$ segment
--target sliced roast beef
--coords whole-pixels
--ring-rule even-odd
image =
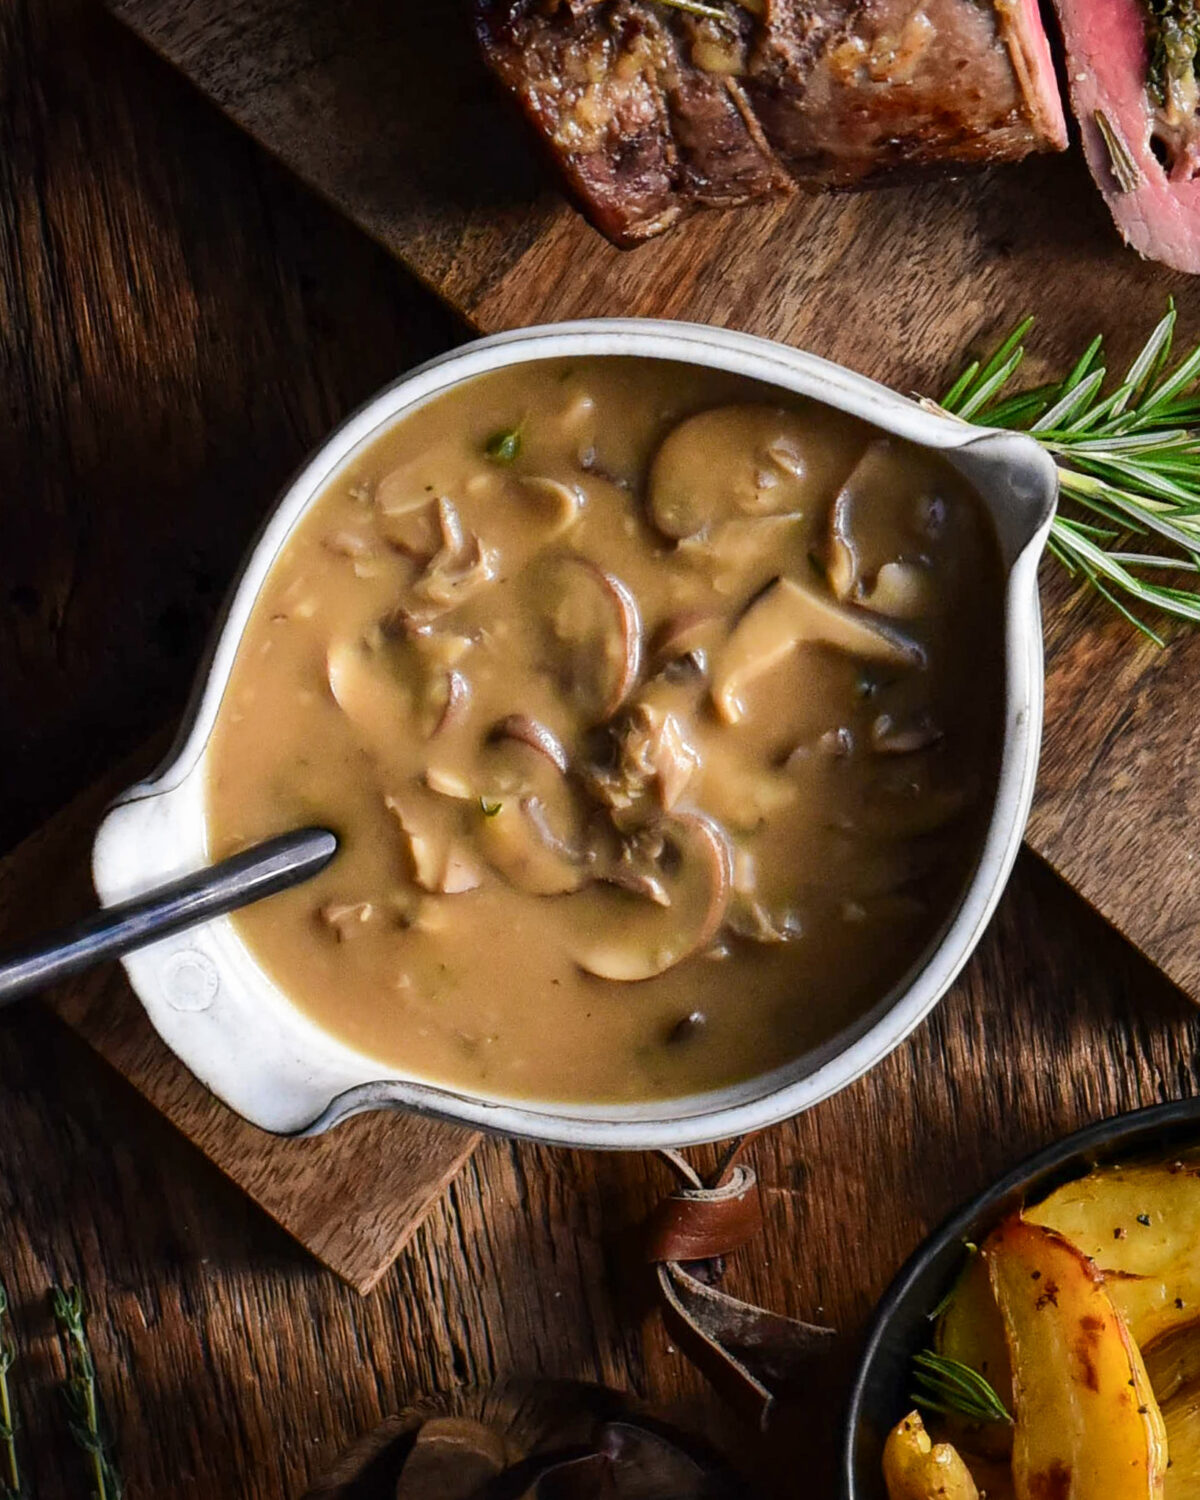
[[[1200,33],[1200,12],[1178,0],[1158,0],[1152,11],[1148,0],[1055,0],[1066,46],[1071,103],[1078,120],[1089,166],[1126,241],[1144,255],[1186,272],[1200,273],[1200,132],[1195,45]]]
[[[702,206],[733,206],[792,187],[767,145],[730,64],[725,70],[696,67],[683,49],[694,39],[652,0],[483,0],[476,5],[477,28],[488,62],[520,102],[595,225],[618,244],[630,246],[663,230],[690,209]],[[745,44],[741,34],[723,34],[716,40],[740,61]]]
[[[1065,147],[1065,126],[1037,0],[723,0],[720,19],[690,12],[664,0],[475,0],[479,37],[492,68],[521,103],[595,224],[620,244],[634,243],[657,233],[697,206],[735,204],[787,190],[787,172],[809,188],[864,186],[898,172],[1018,159],[1031,151]]]
[[[1065,123],[1047,41],[1035,0],[857,0],[769,5],[760,40],[751,57],[746,87],[767,136],[793,174],[804,184],[819,187],[859,187],[896,173],[1020,159],[1032,151],[1065,148]]]

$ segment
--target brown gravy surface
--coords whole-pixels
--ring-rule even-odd
[[[797,1058],[851,1024],[905,975],[953,910],[975,861],[996,778],[1002,731],[1002,574],[992,524],[977,497],[944,462],[831,410],[724,375],[660,361],[540,362],[475,380],[406,417],[361,452],[297,527],[259,594],[222,704],[210,754],[209,829],[214,858],[301,823],[334,827],[343,847],[320,878],[238,915],[239,935],[289,998],[323,1028],[399,1073],[486,1095],[573,1101],[643,1100],[728,1084]]]

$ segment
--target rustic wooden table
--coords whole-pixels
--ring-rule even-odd
[[[378,250],[307,195],[88,0],[0,0],[0,847],[6,847],[179,708],[209,620],[240,551],[290,467],[337,417],[407,364],[459,336],[454,323]],[[683,1422],[740,1437],[650,1315],[628,1252],[637,1222],[668,1181],[654,1162],[485,1143],[375,1294],[362,1300],[309,1260],[118,1079],[48,1018],[28,1009],[0,1020],[0,1265],[13,1297],[23,1357],[14,1374],[25,1451],[38,1500],[87,1494],[51,1391],[60,1367],[44,1293],[53,1279],[81,1281],[93,1302],[92,1338],[131,1496],[294,1498],[346,1440],[416,1395],[515,1374],[593,1378],[632,1389]],[[858,1329],[900,1260],[948,1210],[1028,1150],[1104,1113],[1196,1090],[1196,1012],[1053,876],[1028,854],[976,959],[934,1019],[870,1078],[754,1147],[766,1191],[767,1235],[733,1264],[730,1288],[784,1311]],[[823,1460],[836,1448],[831,1416],[813,1424]]]

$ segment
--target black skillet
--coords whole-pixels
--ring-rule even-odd
[[[1061,1183],[1085,1174],[1095,1164],[1179,1147],[1200,1139],[1200,1099],[1187,1099],[1110,1117],[1075,1133],[1028,1158],[947,1220],[913,1255],[897,1275],[876,1310],[856,1374],[847,1415],[841,1471],[842,1500],[887,1500],[881,1473],[881,1454],[887,1433],[912,1406],[911,1356],[928,1343],[931,1331],[929,1312],[939,1304],[963,1265],[965,1242],[979,1243],[998,1222],[1023,1202],[1042,1198]]]

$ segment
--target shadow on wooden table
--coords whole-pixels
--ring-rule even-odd
[[[151,21],[163,50],[191,55],[197,81],[226,107],[236,111],[262,100],[264,134],[311,141],[317,177],[339,181],[344,192],[386,216],[419,200],[423,211],[457,222],[475,210],[525,204],[547,186],[516,113],[508,111],[476,47],[468,4],[396,5],[387,0],[328,3],[324,0],[262,0],[253,8],[220,0],[186,8],[164,3],[139,12],[138,20]]]
[[[1032,1149],[1090,1118],[1196,1088],[1198,1015],[1038,862],[1026,856],[977,957],[934,1019],[871,1075],[797,1120],[765,1133],[751,1150],[766,1200],[765,1234],[731,1259],[726,1282],[732,1292],[789,1315],[830,1322],[847,1334],[837,1361],[817,1368],[810,1393],[761,1444],[718,1401],[670,1342],[649,1305],[636,1245],[644,1216],[671,1184],[662,1166],[648,1156],[571,1153],[494,1140],[485,1143],[436,1208],[415,1256],[404,1257],[364,1310],[374,1336],[364,1352],[325,1310],[310,1331],[285,1307],[331,1297],[347,1321],[360,1316],[262,1216],[109,1074],[86,1065],[79,1046],[44,1016],[15,1014],[0,1025],[11,1129],[0,1203],[18,1259],[19,1320],[35,1334],[34,1367],[50,1377],[56,1368],[40,1289],[54,1278],[81,1279],[96,1299],[104,1373],[128,1433],[133,1419],[173,1451],[193,1443],[196,1404],[246,1401],[245,1389],[219,1382],[259,1380],[259,1361],[281,1361],[269,1385],[301,1379],[331,1402],[362,1379],[361,1361],[377,1382],[394,1357],[406,1372],[405,1400],[521,1372],[598,1380],[645,1396],[670,1419],[741,1457],[769,1493],[787,1494],[770,1476],[794,1474],[799,1433],[821,1431],[804,1465],[830,1465],[854,1342],[887,1280],[919,1239],[963,1199]],[[235,1348],[213,1356],[205,1343],[225,1289],[244,1296],[253,1275],[255,1305],[233,1319]],[[53,1262],[37,1260],[38,1245],[55,1246]]]
[[[1034,857],[1026,853],[979,952],[934,1017],[877,1069],[837,1097],[762,1135],[748,1153],[763,1186],[764,1234],[730,1259],[724,1284],[733,1294],[787,1315],[832,1324],[846,1335],[835,1356],[815,1369],[809,1390],[783,1414],[770,1441],[755,1445],[670,1342],[652,1308],[638,1246],[641,1223],[672,1182],[662,1165],[647,1156],[571,1153],[486,1141],[455,1188],[449,1210],[469,1251],[498,1365],[522,1368],[540,1327],[551,1330],[562,1361],[551,1373],[579,1372],[654,1395],[655,1404],[681,1426],[704,1431],[726,1450],[751,1454],[759,1478],[785,1474],[803,1431],[823,1433],[803,1461],[830,1464],[856,1347],[878,1296],[917,1243],[959,1205],[1029,1153],[1093,1119],[1197,1090],[1200,1014]],[[713,1161],[706,1150],[689,1153],[702,1169]]]

